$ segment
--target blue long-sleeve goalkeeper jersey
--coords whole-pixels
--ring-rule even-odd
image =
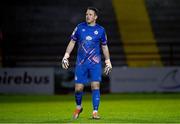
[[[103,27],[97,24],[93,26],[90,26],[85,22],[78,24],[77,26],[74,30],[71,36],[71,39],[75,41],[78,45],[78,49],[77,56],[76,65],[89,64],[101,64],[101,54],[100,49],[102,48],[99,46],[104,45],[108,44],[107,43],[107,38],[105,30]]]

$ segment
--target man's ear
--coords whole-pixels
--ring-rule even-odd
[[[99,18],[97,17],[99,16],[95,15],[95,19]]]

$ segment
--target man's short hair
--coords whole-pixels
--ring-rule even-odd
[[[93,10],[98,17],[99,10],[97,8],[93,7],[88,7],[87,10]]]

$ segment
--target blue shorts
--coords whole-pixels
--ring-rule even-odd
[[[80,83],[84,84],[90,82],[96,81],[101,82],[101,77],[102,69],[101,64],[87,64],[89,65],[85,64],[81,64],[83,65],[76,65],[75,72],[75,83]]]

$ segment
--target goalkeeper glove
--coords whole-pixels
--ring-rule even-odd
[[[104,72],[107,76],[112,70],[112,67],[110,59],[106,59],[108,60],[105,60],[105,65]]]
[[[68,69],[69,65],[68,57],[69,58],[70,57],[69,53],[65,53],[64,57],[63,57],[62,61],[61,65],[62,63],[62,68],[64,69]]]

